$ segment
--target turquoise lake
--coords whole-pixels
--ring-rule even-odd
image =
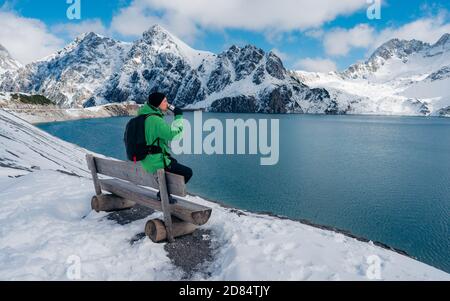
[[[295,219],[306,219],[316,223],[347,230],[356,235],[407,251],[411,256],[450,273],[450,119],[413,117],[347,116],[220,114],[204,113],[202,118],[233,119],[265,119],[272,118],[280,120],[280,156],[278,164],[273,166],[260,166],[260,155],[185,155],[175,156],[179,162],[190,166],[194,171],[194,176],[188,186],[190,192],[236,207],[252,211],[269,212]],[[123,143],[123,132],[129,118],[94,119],[42,124],[37,126],[60,138],[105,155],[125,160],[125,149]],[[193,120],[193,113],[185,113],[187,120]]]

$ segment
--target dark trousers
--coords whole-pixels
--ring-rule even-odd
[[[193,174],[193,173],[192,169],[186,166],[179,163],[178,162],[177,160],[171,157],[170,156],[171,162],[169,166],[165,168],[166,171],[183,176],[185,180],[186,185],[187,184],[191,178]]]

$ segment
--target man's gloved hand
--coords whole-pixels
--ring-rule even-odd
[[[173,111],[174,115],[176,116],[183,115],[183,112],[180,108],[176,107]]]

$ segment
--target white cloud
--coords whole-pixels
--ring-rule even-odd
[[[326,0],[278,0],[275,5],[274,0],[217,0],[213,2],[209,0],[170,0],[134,0],[129,6],[123,9],[113,18],[112,25],[113,30],[125,36],[138,36],[153,24],[158,23],[183,38],[187,37],[191,38],[199,34],[199,28],[216,30],[227,29],[240,29],[269,32],[286,32],[294,30],[303,30],[308,28],[319,27],[326,22],[333,20],[340,15],[347,15],[367,6],[366,0],[348,0],[344,1]]]
[[[330,55],[336,56],[340,56],[347,55],[352,48],[367,48],[373,43],[374,29],[366,24],[360,24],[351,29],[348,30],[340,28],[335,29],[325,34],[323,41],[326,53]]]
[[[334,56],[346,56],[353,48],[363,48],[372,51],[386,42],[394,38],[409,40],[415,39],[430,43],[435,43],[444,33],[450,33],[450,23],[446,22],[445,12],[436,16],[424,18],[405,24],[400,27],[389,27],[379,31],[367,24],[360,24],[350,29],[345,29],[339,28],[333,29],[324,35],[323,40],[324,49],[327,54]]]
[[[283,61],[286,61],[290,59],[290,55],[276,48],[273,48],[271,51],[276,55]]]
[[[51,29],[54,33],[68,38],[73,39],[81,34],[88,32],[94,32],[101,35],[107,35],[108,31],[101,21],[102,20],[96,19],[91,19],[93,20],[88,20],[77,23],[64,23],[53,26]]]
[[[335,71],[337,70],[337,66],[335,62],[329,59],[317,58],[303,58],[305,59],[300,59],[294,66],[296,69],[308,71],[313,72],[326,72]]]
[[[193,42],[196,37],[200,35],[200,31],[193,21],[191,21],[184,16],[173,11],[169,11],[162,15],[157,15],[152,12],[149,12],[147,0],[135,0],[130,6],[121,10],[119,14],[113,17],[110,28],[112,32],[115,32],[125,37],[131,37],[135,38],[141,36],[143,32],[155,24],[159,24],[182,39],[187,42]]]
[[[312,29],[304,32],[305,36],[313,38],[318,39],[323,37],[325,33],[323,29]]]
[[[444,15],[439,15],[436,17],[426,18],[417,20],[413,22],[406,24],[398,28],[387,28],[378,33],[375,37],[372,45],[372,49],[378,47],[385,42],[391,39],[395,38],[407,40],[411,40],[414,39],[430,43],[435,43],[440,37],[446,33],[450,33],[450,23],[446,22]]]
[[[14,58],[25,64],[44,57],[51,54],[64,45],[64,41],[52,34],[44,23],[36,19],[25,18],[19,16],[13,12],[11,12],[0,10],[0,42],[10,53]]]

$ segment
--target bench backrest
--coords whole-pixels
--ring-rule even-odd
[[[117,178],[128,181],[137,185],[151,187],[159,190],[159,185],[154,175],[147,172],[143,169],[140,163],[135,164],[131,162],[120,161],[88,156],[87,159],[92,158],[96,172],[104,175]],[[174,195],[182,196],[182,197],[186,196],[186,187],[183,175],[182,176],[166,172],[166,181],[169,192]]]

